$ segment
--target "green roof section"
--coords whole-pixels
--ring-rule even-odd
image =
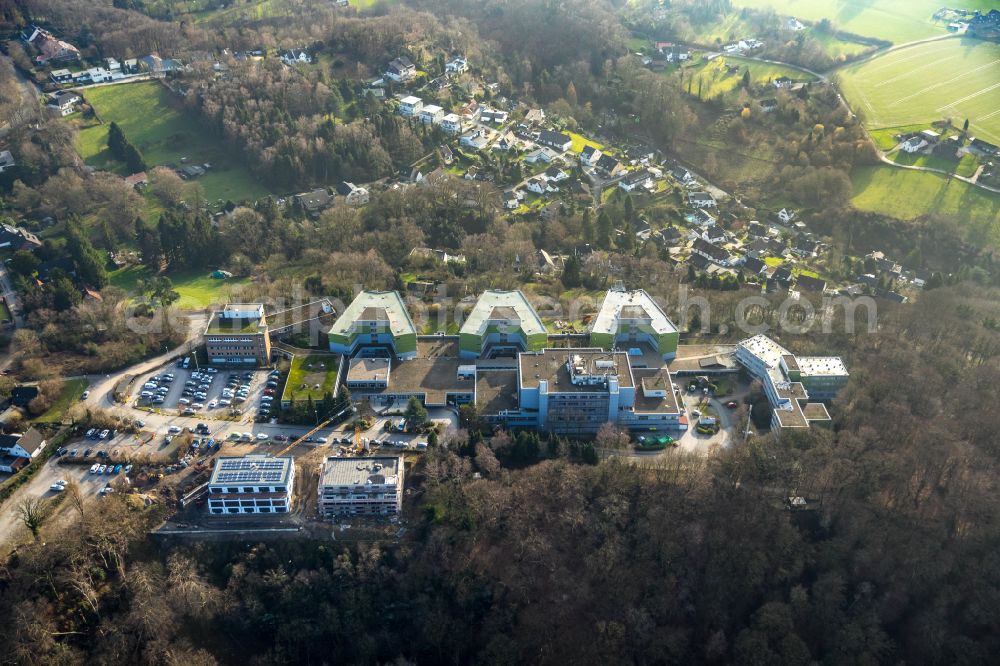
[[[359,293],[331,327],[329,334],[338,338],[350,339],[354,337],[357,321],[370,321],[384,322],[388,328],[386,332],[397,338],[401,336],[416,335],[416,329],[398,292],[394,291],[366,291]],[[378,326],[380,331],[384,330],[383,326]]]
[[[547,332],[539,316],[521,291],[517,290],[488,290],[481,295],[467,317],[460,331],[460,337],[463,342],[462,349],[466,349],[468,343],[475,339],[480,343],[490,334],[504,328],[511,332],[521,332],[530,349],[541,348],[547,343]]]

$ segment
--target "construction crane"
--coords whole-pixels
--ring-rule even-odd
[[[294,439],[290,441],[289,445],[279,452],[274,455],[277,456],[283,456],[308,437],[319,431],[331,423],[334,419],[329,419],[319,424],[314,428],[297,439]]]

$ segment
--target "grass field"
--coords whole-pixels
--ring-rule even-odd
[[[932,212],[956,219],[967,229],[968,239],[973,242],[996,245],[1000,244],[1000,197],[959,181],[935,174],[916,172],[888,166],[858,167],[852,173],[855,195],[852,202],[858,209],[874,211],[907,220]]]
[[[588,139],[578,134],[571,132],[566,132],[572,140],[571,150],[578,153],[583,151],[585,147],[589,145],[596,149],[601,150],[605,147],[602,144]]]
[[[868,127],[875,128],[927,123],[950,116],[958,126],[968,117],[972,134],[993,143],[1000,143],[1000,44],[970,39],[953,39],[923,44],[893,52],[858,65],[845,68],[840,74],[842,90],[854,109],[862,113]]]
[[[35,419],[35,423],[54,423],[59,422],[66,411],[72,404],[79,400],[88,385],[88,380],[82,379],[73,379],[65,381],[59,396],[54,400],[50,409]]]
[[[298,401],[307,400],[311,396],[314,401],[322,400],[325,393],[333,393],[337,375],[337,368],[338,357],[330,355],[310,355],[305,357],[295,356],[292,361],[282,398],[282,402],[293,400]]]
[[[943,34],[946,30],[946,23],[934,21],[932,17],[945,4],[940,0],[733,0],[733,6],[774,10],[783,15],[792,15],[802,20],[817,21],[826,18],[832,21],[838,28],[856,34],[883,39],[899,44]],[[995,0],[964,0],[951,6],[971,10],[988,10],[997,7]]]
[[[250,282],[245,278],[232,278],[224,280],[210,278],[208,270],[204,271],[190,271],[166,274],[172,281],[175,289],[181,296],[174,306],[181,309],[203,309],[209,305],[230,302],[232,293],[237,288]],[[130,293],[134,292],[138,279],[151,277],[151,272],[143,266],[132,266],[113,271],[109,274],[110,284]]]
[[[782,76],[786,76],[796,81],[814,81],[815,77],[790,67],[775,64],[763,63],[734,56],[719,56],[703,64],[693,75],[692,93],[697,94],[700,84],[702,99],[708,99],[729,93],[741,85],[744,71],[749,68],[751,79],[755,85],[766,85],[769,81]],[[727,66],[737,66],[740,70],[736,73],[728,73]]]
[[[9,307],[5,301],[0,301],[0,323],[5,323],[11,321],[12,317]]]
[[[127,138],[139,149],[148,165],[180,164],[185,156],[191,164],[210,163],[213,169],[196,181],[204,188],[207,200],[228,199],[242,201],[267,194],[267,189],[255,180],[242,161],[220,142],[218,135],[189,113],[176,105],[169,92],[157,82],[142,82],[93,88],[84,92],[85,96],[105,124],[95,124],[80,130],[76,146],[87,164],[126,175],[124,167],[112,158],[107,148],[108,125],[113,121],[121,126]]]

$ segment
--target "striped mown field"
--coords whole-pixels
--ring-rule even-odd
[[[841,71],[839,75],[843,92],[852,107],[863,116],[868,127],[874,129],[926,123],[948,117],[959,127],[968,118],[971,135],[1000,145],[1000,44],[965,38],[956,38],[921,44],[895,51]]]

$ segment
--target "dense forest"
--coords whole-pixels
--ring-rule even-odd
[[[853,380],[839,407],[834,430],[753,440],[710,459],[668,458],[656,465],[580,462],[564,444],[462,432],[430,453],[410,476],[410,485],[425,491],[408,502],[408,532],[399,540],[348,544],[305,540],[264,543],[161,544],[143,535],[159,512],[133,507],[118,497],[74,511],[71,523],[42,532],[45,541],[21,547],[0,574],[0,630],[10,660],[19,663],[600,663],[872,664],[877,663],[988,664],[999,647],[1000,577],[997,573],[996,410],[980,408],[1000,383],[997,293],[965,289],[936,289],[918,305],[884,313],[875,335],[835,336],[824,344],[849,346]],[[788,512],[782,502],[792,492],[815,500],[814,510]]]

